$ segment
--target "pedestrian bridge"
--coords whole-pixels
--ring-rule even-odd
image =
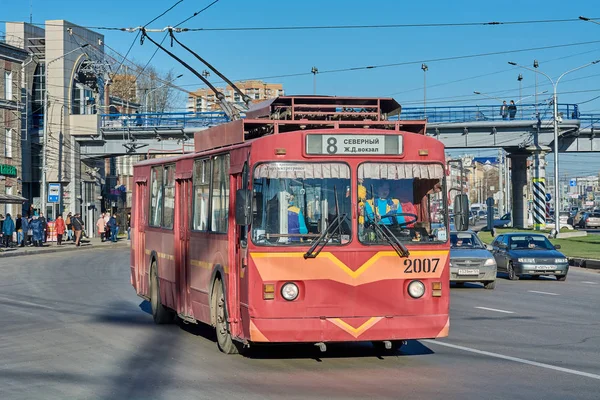
[[[539,104],[518,105],[516,113],[502,116],[500,106],[487,106],[469,105],[465,106],[404,108],[400,116],[400,120],[428,120],[427,133],[440,139],[448,149],[469,148],[504,148],[511,152],[519,152],[533,144],[535,136],[538,133],[538,145],[553,147],[554,138],[552,105],[543,103]],[[156,153],[178,153],[192,149],[193,133],[211,126],[217,125],[230,121],[224,112],[212,112],[196,113],[182,112],[180,113],[149,113],[130,115],[110,114],[100,115],[98,133],[94,135],[75,136],[81,146],[80,150],[82,157],[99,157],[110,155]],[[600,114],[582,114],[576,104],[558,104],[559,152],[585,152],[600,151]],[[395,116],[389,120],[399,119]]]

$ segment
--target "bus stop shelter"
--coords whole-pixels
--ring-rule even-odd
[[[22,204],[27,201],[27,199],[21,196],[8,194],[0,194],[0,204]]]

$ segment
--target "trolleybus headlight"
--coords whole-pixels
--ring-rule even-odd
[[[289,282],[283,285],[281,289],[281,294],[283,298],[289,301],[293,301],[294,300],[298,297],[299,293],[299,289],[297,285],[293,283]]]
[[[410,296],[416,299],[421,297],[424,295],[425,291],[425,285],[420,281],[413,281],[409,283],[408,288],[408,292]]]

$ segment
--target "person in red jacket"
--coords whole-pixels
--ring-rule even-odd
[[[55,222],[55,228],[57,236],[57,245],[62,245],[62,238],[66,230],[66,227],[65,222],[62,217],[63,216],[59,214]]]

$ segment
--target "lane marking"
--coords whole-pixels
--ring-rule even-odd
[[[451,348],[487,356],[506,360],[528,365],[530,365],[548,369],[591,378],[593,379],[600,380],[600,375],[585,372],[566,368],[544,363],[537,362],[524,359],[491,352],[479,350],[471,348],[438,341],[429,339],[420,341]]]
[[[2,297],[0,297],[0,301],[4,301],[5,302],[10,306],[10,305],[17,306],[22,306],[22,305],[40,308],[50,310],[56,310],[55,308],[41,304],[20,300]]]
[[[485,310],[498,312],[503,313],[513,314],[515,312],[503,310],[491,308],[483,307],[476,307],[474,308]]]
[[[529,290],[528,292],[532,293],[543,294],[555,296],[559,296],[560,294],[548,292],[541,291]]]
[[[582,283],[589,284],[597,285],[598,284],[597,282],[587,281],[582,281]]]

